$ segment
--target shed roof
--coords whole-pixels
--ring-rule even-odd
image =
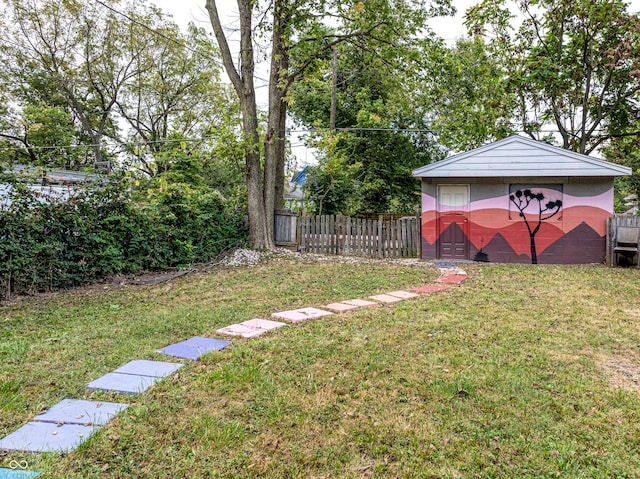
[[[443,160],[413,170],[412,175],[418,177],[452,178],[485,177],[557,177],[561,176],[576,177],[610,177],[631,175],[631,168],[580,154],[521,136],[514,135],[509,137],[464,153],[458,154]]]

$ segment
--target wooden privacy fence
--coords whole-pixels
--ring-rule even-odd
[[[607,265],[616,265],[613,257],[614,239],[617,237],[616,232],[617,228],[622,227],[629,227],[640,228],[640,217],[638,216],[627,214],[620,214],[607,218],[606,252],[606,256],[605,260]]]
[[[300,216],[297,220],[297,232],[299,249],[304,252],[334,255],[376,257],[381,258],[406,257],[419,257],[420,235],[419,222],[417,217],[406,217],[395,220],[367,219],[324,215],[322,216]]]

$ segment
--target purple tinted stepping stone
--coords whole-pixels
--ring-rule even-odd
[[[341,302],[343,303],[359,307],[364,307],[379,306],[379,303],[371,301],[360,299],[352,299],[350,300],[346,300]]]
[[[332,303],[325,306],[325,307],[339,313],[342,312],[350,311],[351,310],[358,309],[358,306],[344,303]]]
[[[93,390],[99,390],[130,394],[138,394],[143,392],[162,379],[156,377],[126,374],[122,374],[113,372],[105,375],[88,384],[86,388]]]
[[[117,369],[112,372],[116,373],[163,378],[171,375],[184,365],[183,364],[157,361],[143,360],[133,360]]]
[[[249,338],[261,335],[267,332],[267,330],[260,329],[251,327],[241,324],[233,324],[226,327],[216,330],[217,333],[235,336],[239,336]]]
[[[176,357],[197,360],[203,355],[213,351],[222,350],[232,343],[224,340],[201,337],[194,337],[182,342],[167,346],[159,350],[159,352]]]
[[[409,292],[400,290],[399,291],[395,291],[387,293],[389,295],[397,297],[403,299],[409,299],[417,297],[419,297],[419,294]]]
[[[99,429],[99,426],[86,426],[74,424],[67,424],[60,426],[51,423],[43,422],[30,422],[13,433],[0,440],[0,449],[16,450],[20,451],[33,452],[67,453],[73,451],[92,434]]]
[[[268,331],[280,328],[286,326],[286,323],[256,318],[256,319],[247,320],[239,324],[246,326],[254,328],[262,329],[263,330]]]
[[[370,298],[383,303],[393,303],[397,302],[402,301],[402,298],[397,297],[386,294],[382,294],[378,295],[370,296]]]
[[[40,422],[59,423],[83,425],[95,425],[99,426],[107,424],[110,420],[120,412],[127,408],[128,404],[123,404],[107,402],[100,402],[81,400],[65,399],[47,410],[46,412],[35,417],[33,421]]]
[[[319,309],[310,307],[308,308],[303,308],[295,310],[286,311],[272,314],[272,317],[279,318],[292,322],[299,322],[304,321],[308,319],[318,318],[323,316],[332,315],[333,313]]]
[[[30,478],[35,477],[41,474],[40,472],[37,472],[20,469],[10,469],[0,468],[0,479],[26,479]],[[24,461],[24,467],[28,467],[26,461]],[[15,462],[16,461],[11,461],[10,464]],[[17,466],[22,468],[22,465]]]

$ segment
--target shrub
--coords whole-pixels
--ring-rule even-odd
[[[91,282],[115,274],[137,273],[172,267],[183,267],[193,263],[210,261],[224,250],[243,241],[245,236],[240,214],[236,213],[228,202],[216,191],[208,189],[195,189],[187,185],[173,184],[161,191],[151,190],[134,193],[124,179],[101,185],[93,185],[77,189],[71,199],[47,198],[14,179],[0,206],[0,297],[7,297],[11,294],[53,290]]]

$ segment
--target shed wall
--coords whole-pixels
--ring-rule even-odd
[[[524,178],[422,178],[422,252],[425,259],[439,258],[438,240],[444,233],[438,222],[438,213],[441,209],[437,196],[438,184],[469,184],[470,202],[465,211],[459,211],[459,224],[466,222],[467,239],[469,243],[469,259],[508,263],[531,263],[535,255],[537,263],[557,264],[601,263],[605,254],[606,218],[613,214],[613,178],[528,177]],[[533,200],[523,217],[510,197],[516,190],[526,190],[546,196],[541,202]],[[554,207],[543,213],[540,222],[540,210],[545,210],[548,200],[561,199],[562,205],[550,219],[544,219],[555,211]]]

